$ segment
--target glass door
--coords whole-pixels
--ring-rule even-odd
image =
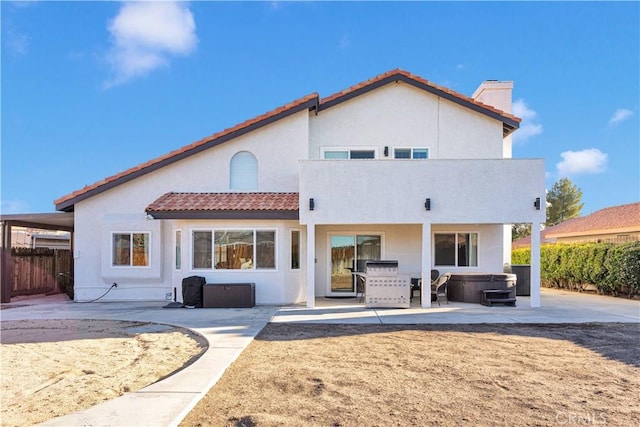
[[[353,234],[342,234],[340,235],[330,235],[330,242],[331,269],[330,276],[330,295],[355,295],[355,282],[352,273],[355,271],[364,272],[366,260],[381,260],[382,236],[374,234],[361,235]]]
[[[355,236],[351,235],[332,235],[330,240],[331,248],[331,260],[330,293],[355,293],[352,271],[354,267],[355,251]]]

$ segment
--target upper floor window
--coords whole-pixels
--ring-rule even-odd
[[[394,148],[394,159],[429,159],[429,148]]]
[[[257,190],[258,186],[258,163],[256,157],[251,153],[247,151],[240,151],[233,156],[230,162],[230,189],[237,190]]]
[[[124,266],[145,267],[149,266],[149,233],[114,233],[112,240],[112,266]]]
[[[376,151],[373,149],[324,149],[322,152],[324,159],[376,159]]]

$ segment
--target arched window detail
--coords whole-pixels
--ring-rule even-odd
[[[258,163],[256,157],[251,153],[247,151],[240,151],[233,156],[230,162],[230,189],[235,190],[258,190]]]

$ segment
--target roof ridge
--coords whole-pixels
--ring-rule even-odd
[[[319,100],[320,105],[326,104],[347,95],[395,75],[401,75],[407,78],[423,84],[467,102],[490,111],[497,114],[520,123],[521,118],[490,105],[486,104],[468,96],[430,81],[420,76],[399,68],[388,71],[351,86],[338,92],[332,94]]]

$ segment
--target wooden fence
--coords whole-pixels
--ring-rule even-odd
[[[60,293],[66,291],[67,286],[73,286],[71,277],[73,272],[71,251],[64,249],[32,248],[11,248],[11,296]]]

